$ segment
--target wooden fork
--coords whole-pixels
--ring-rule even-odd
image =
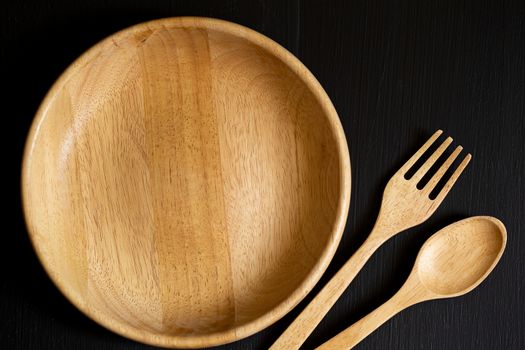
[[[392,177],[384,190],[381,207],[375,224],[369,236],[363,244],[292,323],[270,348],[272,350],[282,349],[289,350],[299,348],[342,294],[375,251],[390,238],[407,229],[423,222],[430,217],[441,203],[471,159],[470,153],[465,157],[441,190],[434,199],[430,199],[430,194],[462,150],[461,146],[457,147],[422,189],[415,187],[452,142],[452,138],[448,137],[424,163],[409,180],[405,178],[407,172],[443,132],[439,129]]]

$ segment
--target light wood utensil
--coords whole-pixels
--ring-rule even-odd
[[[455,297],[465,294],[477,287],[492,271],[500,259],[505,248],[507,238],[505,226],[496,218],[480,216],[462,220],[446,227],[436,233],[424,244],[419,253],[412,271],[409,277],[401,289],[388,301],[365,317],[317,348],[319,350],[338,350],[351,349],[367,336],[392,317],[406,308],[418,303],[430,300]]]
[[[141,24],[120,32],[97,44],[70,66],[52,88],[39,109],[28,138],[23,165],[23,201],[28,230],[38,256],[54,283],[74,305],[94,320],[117,333],[142,342],[165,347],[208,347],[235,341],[268,327],[299,303],[319,280],[335,253],[345,225],[350,196],[350,160],[344,133],[335,109],[317,80],[295,57],[273,41],[245,27],[218,20],[199,18],[171,18]]]
[[[430,194],[462,150],[461,146],[457,147],[422,189],[415,187],[453,141],[449,136],[424,163],[409,180],[405,178],[406,174],[431,145],[435,142],[442,133],[439,129],[395,174],[390,180],[384,190],[381,207],[375,224],[368,238],[363,244],[292,323],[269,349],[275,350],[280,349],[287,350],[298,349],[338,299],[371,256],[381,245],[395,235],[407,229],[423,222],[430,217],[441,203],[471,159],[470,153],[466,156],[434,199],[430,199]]]

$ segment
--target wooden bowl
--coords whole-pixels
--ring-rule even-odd
[[[23,167],[23,202],[29,233],[38,256],[55,284],[74,305],[95,321],[117,333],[142,342],[167,347],[202,347],[228,343],[252,334],[277,321],[303,299],[323,274],[336,250],[344,228],[350,197],[350,160],[344,134],[333,105],[316,79],[295,57],[273,41],[245,27],[218,20],[199,18],[171,18],[141,24],[117,33],[94,46],[68,68],[50,90],[37,113],[27,141]]]

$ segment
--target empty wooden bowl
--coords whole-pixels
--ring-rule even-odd
[[[95,321],[119,334],[146,343],[169,347],[204,347],[231,342],[261,330],[285,315],[309,292],[328,266],[342,235],[350,198],[350,161],[344,134],[334,107],[318,82],[296,58],[270,39],[244,27],[219,20],[199,18],[173,18],[149,22],[126,29],[100,42],[71,65],[53,86],[38,111],[27,141],[23,170],[23,202],[29,232],[36,251],[50,277],[72,303]]]

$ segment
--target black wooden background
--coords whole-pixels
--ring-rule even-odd
[[[378,306],[393,294],[407,277],[419,248],[430,234],[453,221],[473,215],[494,215],[506,224],[509,236],[506,252],[491,276],[477,289],[464,297],[420,304],[400,314],[366,339],[358,349],[524,349],[525,322],[524,305],[525,233],[522,226],[524,196],[523,189],[525,93],[525,1],[408,0],[272,1],[150,1],[146,0],[32,1],[4,1],[0,3],[1,52],[1,102],[3,155],[2,164],[5,224],[0,237],[0,349],[143,349],[150,348],[113,334],[94,323],[69,304],[43,272],[28,240],[21,209],[19,185],[21,158],[26,135],[36,109],[47,90],[62,71],[79,55],[102,38],[128,26],[155,18],[189,15],[216,17],[243,24],[274,39],[302,60],[323,85],[339,113],[349,142],[352,166],[352,200],[345,234],[335,259],[314,293],[360,245],[371,228],[377,212],[383,187],[390,176],[432,132],[441,127],[474,155],[472,163],[435,215],[425,223],[397,237],[381,248],[305,344],[306,350],[317,346]],[[267,349],[310,299],[311,294],[299,307],[273,326],[247,339],[225,346],[220,349]]]

